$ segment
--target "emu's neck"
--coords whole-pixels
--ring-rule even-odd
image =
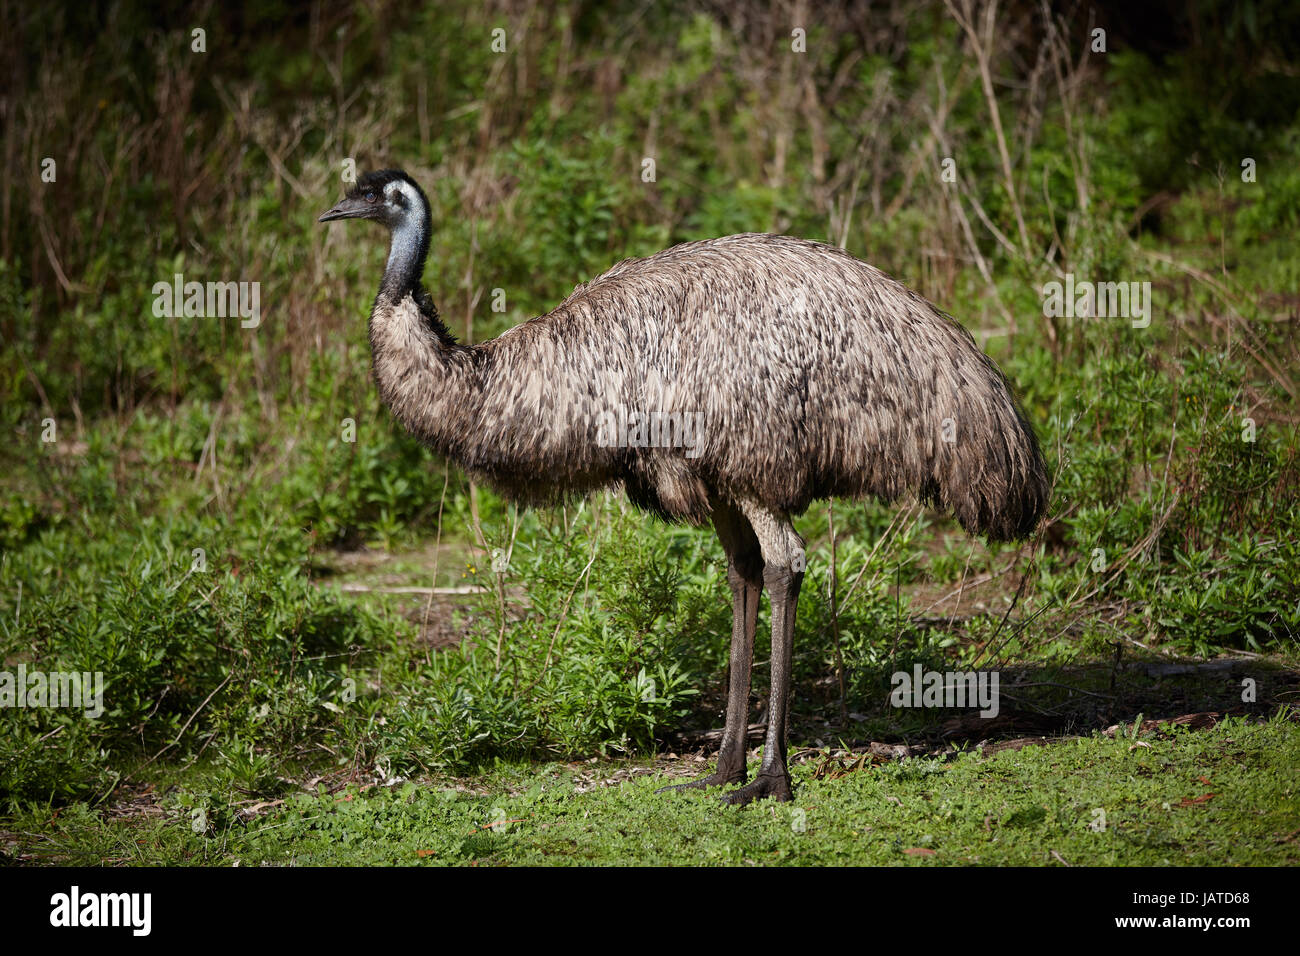
[[[393,301],[399,301],[403,294],[420,289],[420,283],[429,248],[431,223],[428,211],[423,209],[422,214],[415,214],[393,229],[391,235],[390,250],[381,286],[381,294],[387,293]]]
[[[398,420],[421,441],[441,452],[459,456],[463,436],[471,433],[470,422],[479,388],[473,350],[457,344],[420,281],[429,244],[429,223],[427,215],[394,229],[386,269],[370,316],[369,331],[374,374],[381,396]]]

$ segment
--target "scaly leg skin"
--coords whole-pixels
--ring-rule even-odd
[[[803,578],[803,544],[787,518],[766,512],[752,513],[747,508],[746,512],[762,544],[765,563],[763,579],[770,597],[772,622],[772,662],[770,699],[766,736],[761,767],[754,781],[721,797],[724,803],[743,806],[758,798],[769,797],[788,802],[792,797],[786,758],[786,730],[788,719],[794,625],[798,596]]]
[[[719,502],[714,506],[714,522],[728,559],[728,579],[733,595],[733,628],[729,669],[730,673],[725,730],[715,772],[705,777],[685,783],[661,788],[657,792],[744,783],[747,778],[746,761],[751,670],[758,609],[763,586],[761,554],[758,541],[744,516],[730,504]]]

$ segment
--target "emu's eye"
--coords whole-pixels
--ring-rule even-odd
[[[371,203],[375,203],[377,199],[377,194],[373,191],[369,191],[365,197],[367,202]]]

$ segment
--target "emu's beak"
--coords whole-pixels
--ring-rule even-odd
[[[345,197],[332,208],[320,216],[318,222],[324,222],[353,218],[364,218],[373,207],[363,200]]]

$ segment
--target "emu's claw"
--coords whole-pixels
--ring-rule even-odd
[[[720,769],[706,776],[680,784],[666,786],[656,790],[655,793],[662,793],[679,790],[694,789],[703,789],[713,786],[724,786],[745,782],[746,774],[743,768],[737,772]]]
[[[790,781],[787,774],[776,775],[760,773],[754,781],[734,791],[725,794],[721,797],[722,803],[738,806],[744,806],[757,799],[768,797],[785,803],[792,799]]]

